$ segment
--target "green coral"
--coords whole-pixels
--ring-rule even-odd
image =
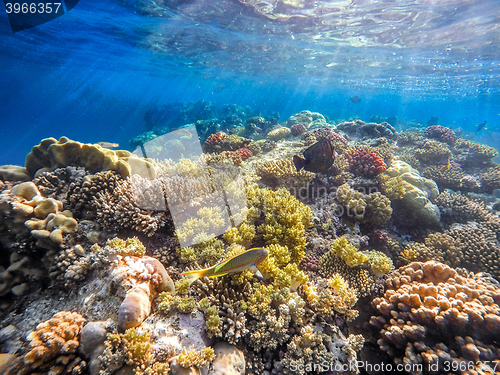
[[[337,191],[337,199],[346,209],[347,216],[352,216],[359,221],[369,222],[376,225],[381,225],[386,223],[390,218],[392,214],[391,202],[390,199],[378,192],[371,193],[367,195],[353,189],[347,183],[340,186]]]
[[[125,240],[116,237],[107,241],[107,246],[112,249],[116,253],[137,256],[142,256],[146,254],[146,249],[140,240],[136,237],[128,238]]]
[[[203,260],[209,264],[213,265],[220,261],[224,257],[225,251],[223,242],[220,239],[212,238],[197,244],[191,247],[185,247],[177,248],[177,254],[180,259],[183,263],[189,264],[193,264],[199,262],[197,261]]]
[[[196,308],[196,303],[193,297],[182,297],[165,292],[161,292],[158,298],[158,309],[164,313],[168,313],[176,309],[182,313],[189,313],[193,312]]]

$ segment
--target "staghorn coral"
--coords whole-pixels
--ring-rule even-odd
[[[432,138],[438,141],[447,143],[451,145],[456,140],[456,136],[453,130],[447,127],[439,125],[433,125],[426,128],[424,132],[424,136],[428,138]]]
[[[116,151],[103,148],[98,145],[83,144],[75,141],[70,140],[66,137],[62,137],[58,140],[52,138],[48,138],[41,141],[39,145],[33,147],[31,152],[27,155],[25,166],[31,177],[38,173],[59,168],[64,168],[68,166],[80,166],[92,173],[108,170],[113,170],[118,172],[124,177],[128,177],[135,173],[146,177],[155,177],[155,171],[153,166],[149,160],[138,157],[125,150],[118,150]]]
[[[99,224],[109,229],[118,231],[124,228],[131,228],[139,232],[143,232],[149,236],[152,236],[160,228],[167,224],[168,218],[165,211],[155,211],[141,208],[138,204],[134,192],[134,188],[129,178],[118,182],[113,192],[105,191],[99,192],[94,198],[93,204],[97,212],[97,220]],[[142,192],[147,192],[149,189],[141,189]]]
[[[385,294],[372,300],[376,312],[369,321],[378,336],[377,345],[396,364],[424,364],[422,374],[433,374],[431,364],[436,369],[443,370],[443,361],[471,361],[478,363],[483,360],[486,364],[500,355],[496,342],[496,338],[500,332],[500,288],[497,282],[481,274],[461,274],[449,267],[434,261],[423,263],[414,262],[393,273],[385,282]]]
[[[81,360],[76,353],[79,346],[78,336],[86,320],[79,313],[68,311],[62,311],[57,313],[49,320],[39,324],[33,332],[28,337],[29,342],[28,346],[29,350],[24,356],[23,361],[23,366],[20,370],[19,374],[28,374],[35,369],[38,371],[56,374],[61,373],[70,373],[71,369],[81,363]]]
[[[280,160],[272,160],[261,163],[257,168],[257,173],[261,178],[262,181],[268,185],[275,186],[288,182],[291,177],[301,182],[311,181],[314,177],[315,174],[304,169],[298,171],[291,159],[282,159]]]

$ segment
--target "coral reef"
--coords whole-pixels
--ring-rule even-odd
[[[267,134],[270,139],[276,141],[287,138],[291,135],[291,130],[286,127],[278,126],[272,130]]]

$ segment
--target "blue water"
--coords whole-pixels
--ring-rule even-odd
[[[304,109],[317,111],[336,121],[357,117],[366,121],[372,116],[397,117],[400,122],[425,124],[432,116],[437,116],[441,125],[463,130],[476,141],[500,148],[500,52],[497,45],[500,38],[500,3],[496,1],[333,1],[269,1],[265,7],[262,1],[182,1],[149,2],[81,0],[77,6],[65,15],[33,29],[12,33],[3,4],[0,5],[0,164],[23,164],[26,153],[43,138],[65,136],[83,142],[111,141],[119,143],[126,148],[129,140],[145,130],[144,115],[148,109],[168,104],[205,100],[219,105],[234,104],[249,106],[257,113],[268,115],[277,111],[282,121]],[[488,120],[488,129],[475,135],[473,125]],[[352,96],[362,97],[357,104],[348,99]]]

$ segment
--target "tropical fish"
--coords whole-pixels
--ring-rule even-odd
[[[118,143],[102,142],[97,142],[96,144],[104,148],[110,149],[113,148],[119,147],[119,145]]]
[[[450,162],[446,163],[448,164],[442,166],[441,169],[442,173],[443,172],[449,169],[451,166]]]
[[[480,124],[476,124],[475,126],[477,127],[476,133],[477,133],[481,130],[486,129],[488,128],[486,127],[487,121],[484,121],[484,122]]]
[[[184,129],[178,129],[172,132],[179,136],[186,136],[191,138],[194,135],[188,131]]]
[[[349,98],[352,102],[356,104],[361,102],[362,98],[361,100],[361,97],[357,96],[353,96]]]
[[[302,169],[312,172],[326,172],[333,164],[336,154],[332,140],[323,139],[306,149],[303,153],[303,158],[297,155],[293,157],[293,162],[298,172]]]
[[[267,257],[267,251],[262,248],[253,248],[230,258],[224,260],[209,268],[184,272],[180,275],[188,277],[189,284],[202,277],[208,277],[210,278],[222,276],[233,273],[237,273],[247,269],[249,269],[255,273],[258,277],[262,277],[256,266]]]

